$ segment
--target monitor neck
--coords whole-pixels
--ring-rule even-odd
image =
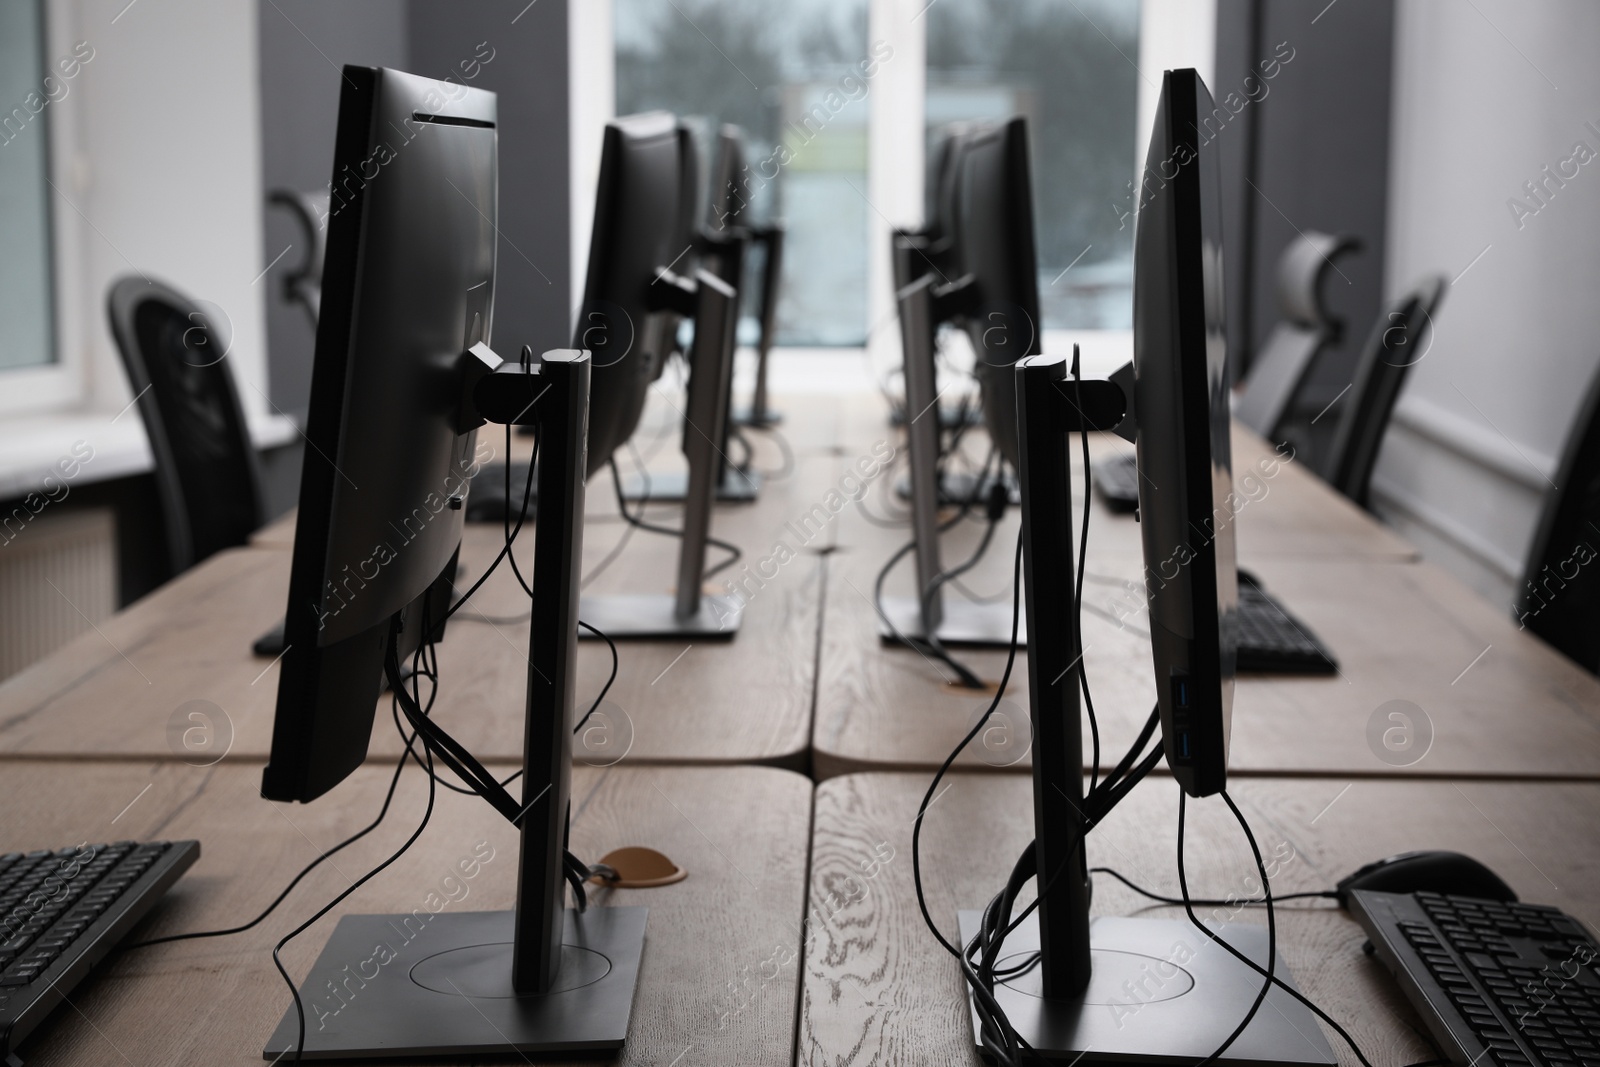
[[[565,914],[564,858],[566,853],[570,793],[579,585],[585,493],[584,477],[590,373],[588,354],[568,350],[545,353],[538,373],[544,380],[535,408],[539,430],[538,486],[526,696],[525,746],[512,979],[518,993],[545,993],[553,987],[560,961]]]
[[[1023,579],[1027,625],[1030,714],[1033,733],[1034,805],[1042,991],[1046,998],[1067,997],[1084,991],[1091,976],[1089,929],[1090,888],[1083,844],[1085,832],[1079,645],[1075,607],[1071,476],[1062,415],[1066,362],[1036,358],[1022,361],[1016,370],[1023,551]]]

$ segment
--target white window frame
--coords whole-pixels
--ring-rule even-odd
[[[87,394],[86,323],[92,321],[96,309],[86,299],[83,250],[83,220],[62,200],[61,191],[72,194],[82,182],[75,180],[81,173],[78,109],[52,103],[44,112],[49,139],[48,177],[54,188],[47,188],[50,217],[51,283],[53,302],[54,349],[52,362],[47,365],[0,371],[0,415],[45,413],[81,405]],[[44,6],[45,23],[43,69],[51,72],[57,58],[71,55],[77,21],[76,5],[66,0],[49,0]]]
[[[873,207],[868,219],[868,356],[873,367],[899,363],[900,341],[893,299],[889,242],[891,228],[920,226],[923,212],[927,0],[868,0],[868,42],[888,42],[894,53],[873,80],[869,95],[868,194]],[[615,114],[615,50],[612,0],[587,0],[569,6],[569,61],[573,306],[581,300],[603,123]],[[1137,159],[1130,161],[1130,176],[1141,168],[1164,69],[1193,66],[1211,86],[1214,72],[1216,0],[1142,0],[1139,58]],[[1045,352],[1066,352],[1074,342],[1083,346],[1086,373],[1107,373],[1131,357],[1131,330],[1071,330],[1044,330]]]

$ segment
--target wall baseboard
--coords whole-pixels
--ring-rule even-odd
[[[1402,397],[1393,414],[1394,422],[1459,457],[1527,488],[1543,493],[1555,476],[1558,464],[1556,459],[1526,445],[1516,445],[1495,431],[1468,420],[1429,400],[1413,394]]]

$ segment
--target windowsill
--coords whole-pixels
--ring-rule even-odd
[[[93,450],[91,459],[82,462],[71,484],[85,484],[145,473],[152,469],[151,453],[139,413],[130,407],[114,419],[104,412],[65,412],[34,416],[8,417],[0,421],[0,500],[18,498],[41,488],[42,479],[48,474],[63,477],[55,466],[61,458],[75,459],[74,445],[83,441]],[[250,419],[251,438],[258,450],[277,447],[291,442],[299,432],[295,423],[286,416],[274,414]]]

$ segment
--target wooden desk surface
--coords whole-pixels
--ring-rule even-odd
[[[279,667],[249,653],[253,640],[282,615],[290,568],[288,547],[269,537],[263,546],[222,552],[0,686],[0,754],[172,758],[185,729],[167,730],[179,708],[199,699],[201,714],[231,726],[230,758],[263,759],[269,754]],[[619,673],[604,706],[617,733],[578,758],[606,765],[616,761],[699,763],[760,762],[802,767],[809,744],[822,557],[803,548],[767,580],[745,583],[748,601],[742,629],[733,640],[619,642]],[[436,716],[485,761],[521,760],[528,629],[527,599],[504,564],[440,643],[441,698]],[[807,405],[794,403],[788,435],[797,454],[789,474],[766,482],[758,504],[718,506],[712,533],[742,547],[751,568],[765,560],[786,524],[825,494],[833,458],[816,440],[833,432],[826,418],[807,423]],[[591,485],[583,555],[592,593],[672,591],[679,542],[625,526],[618,516],[608,474]],[[468,524],[463,541],[464,583],[474,581],[504,543],[500,525]],[[579,653],[579,708],[584,710],[605,683],[612,661],[603,642],[583,641]],[[393,759],[401,750],[384,701],[374,731],[372,753]],[[778,468],[778,452],[770,440],[753,433],[758,467]],[[652,504],[646,517],[671,526],[681,522],[680,507]],[[524,528],[517,558],[531,561],[533,530]],[[663,471],[682,458],[666,447],[654,468]],[[625,536],[624,551],[602,570],[598,567]],[[712,583],[745,573],[741,564]]]
[[[574,771],[572,847],[591,862],[617,846],[645,843],[663,850],[690,873],[682,883],[650,890],[591,890],[592,905],[644,905],[651,908],[628,1043],[618,1062],[632,1064],[757,1064],[787,1067],[792,1061],[811,796],[811,784],[796,774],[767,768],[619,768]],[[312,806],[275,805],[259,799],[257,768],[226,763],[206,769],[174,764],[12,762],[0,767],[8,786],[0,830],[7,847],[41,847],[124,838],[201,840],[202,855],[136,937],[215,928],[253,917],[306,862],[371,818],[381,802],[392,768],[371,765]],[[407,768],[387,824],[311,874],[266,922],[245,934],[157,946],[124,954],[83,986],[21,1050],[28,1064],[261,1064],[261,1049],[292,999],[270,960],[273,943],[399,845],[415,826],[426,803],[426,779],[414,765]],[[454,908],[494,911],[511,907],[516,879],[516,832],[480,801],[440,790],[429,828],[408,853],[284,951],[285,966],[297,979],[308,970],[341,913],[409,912],[484,840],[495,850]]]
[[[913,890],[910,837],[916,808],[929,783],[929,775],[867,774],[833,779],[818,786],[810,882],[813,949],[806,954],[797,1062],[840,1067],[857,1064],[977,1064],[966,996],[957,968],[924,927]],[[1591,831],[1600,784],[1357,782],[1344,793],[1335,782],[1253,779],[1234,782],[1232,793],[1250,820],[1264,855],[1284,856],[1273,879],[1274,893],[1326,889],[1368,861],[1414,848],[1456,849],[1489,864],[1526,900],[1557,905],[1600,929],[1600,842]],[[1280,906],[1277,919],[1279,946],[1301,990],[1349,1029],[1373,1063],[1414,1063],[1434,1055],[1415,1035],[1425,1031],[1383,966],[1360,951],[1366,935],[1344,912],[1320,904]],[[922,836],[924,881],[931,915],[951,937],[958,909],[982,907],[999,888],[1032,833],[1031,782],[1016,776],[958,775],[930,810]],[[1136,789],[1088,839],[1089,863],[1112,867],[1154,891],[1176,895],[1176,788],[1169,779],[1151,779]],[[1238,828],[1220,799],[1191,802],[1185,865],[1195,897],[1251,893],[1256,871]],[[1093,914],[1182,919],[1182,908],[1157,907],[1105,876],[1096,876]],[[1261,909],[1251,908],[1229,920],[1265,924]],[[1341,1063],[1357,1062],[1329,1033]]]
[[[1437,567],[1417,562],[1409,546],[1292,463],[1280,463],[1274,473],[1259,475],[1237,517],[1239,561],[1332,649],[1342,668],[1338,677],[1242,676],[1235,690],[1231,762],[1240,773],[1364,776],[1388,774],[1600,778],[1600,684]],[[909,538],[905,503],[895,498],[889,476],[872,482],[859,505],[845,511],[836,522],[837,549],[829,557],[813,743],[817,778],[856,771],[936,768],[989,704],[989,696],[947,684],[954,672],[914,651],[881,644],[871,597],[880,566]],[[1130,740],[1155,702],[1137,524],[1109,513],[1096,500],[1090,519],[1084,623],[1085,662],[1108,751]],[[986,556],[961,584],[1008,616],[1020,510],[1015,508],[1003,519]],[[1025,730],[988,733],[994,744],[969,748],[958,765],[972,769],[1029,770]],[[1381,746],[1390,710],[1411,716],[1420,738],[1431,724],[1433,743],[1419,760]],[[941,559],[947,568],[970,556],[985,526],[980,515],[944,535]],[[1019,652],[1003,707],[1013,727],[1027,727],[1026,652]],[[957,648],[953,652],[988,682],[999,681],[1005,650]],[[1235,433],[1236,472],[1254,468],[1270,454],[1254,435]],[[890,595],[911,595],[912,563],[907,557],[885,584]],[[1368,724],[1391,701],[1406,701],[1378,715],[1384,724],[1369,741]],[[1103,450],[1128,446],[1103,437],[1093,445]],[[849,447],[839,462],[848,463],[860,447]],[[1075,470],[1075,494],[1085,484]]]
[[[1265,441],[1236,422],[1232,437],[1234,480],[1240,504],[1237,525],[1239,559],[1246,564],[1263,557],[1314,558],[1349,558],[1414,561],[1421,558],[1415,546],[1340,495],[1301,462],[1280,456]],[[888,425],[885,402],[877,395],[865,394],[841,397],[836,414],[840,424],[838,447],[841,455],[855,457],[885,438],[899,448],[904,433]],[[1090,550],[1109,549],[1139,553],[1138,526],[1130,515],[1111,515],[1096,499]],[[1133,445],[1109,433],[1091,434],[1091,461],[1133,452]],[[969,434],[962,452],[972,467],[982,462],[988,443],[985,433]],[[908,503],[878,498],[887,483],[868,500],[875,514],[908,515]],[[884,532],[864,523],[840,528],[841,544],[852,544],[852,537],[864,540]],[[1084,489],[1079,442],[1074,434],[1070,442],[1075,499]],[[889,535],[903,541],[910,532]],[[905,455],[897,474],[904,473]]]
[[[1342,671],[1330,676],[1241,675],[1234,691],[1230,761],[1237,773],[1363,777],[1394,775],[1600,779],[1600,681],[1518,627],[1434,565],[1354,561],[1296,561],[1262,558],[1254,569],[1269,591],[1334,651]],[[814,765],[819,779],[856,770],[937,768],[992,698],[940,682],[942,668],[914,652],[879,644],[868,596],[879,560],[843,550],[831,557],[814,738]],[[1091,552],[1084,619],[1085,663],[1107,752],[1113,760],[1136,732],[1156,700],[1145,615],[1134,612],[1121,583],[1139,581],[1139,562],[1098,558]],[[987,747],[971,745],[958,764],[973,769],[1028,770],[1031,760],[1003,732]],[[1003,706],[1013,724],[1027,725],[1026,653],[1020,653]],[[956,654],[987,680],[999,680],[1004,651],[957,649]],[[1388,733],[1392,713],[1408,716],[1415,740]]]

